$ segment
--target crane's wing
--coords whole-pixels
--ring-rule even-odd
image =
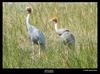
[[[70,34],[68,38],[66,39],[68,44],[69,48],[74,49],[75,47],[75,38],[73,34]]]
[[[60,36],[62,40],[64,43],[64,44],[68,44],[69,48],[74,48],[75,46],[75,39],[74,35],[69,32],[66,31]]]
[[[57,32],[57,33],[59,36],[63,34],[64,32],[68,32],[70,30],[63,28],[65,29],[59,29]]]
[[[37,28],[31,25],[30,24],[29,30],[28,28],[29,33],[37,32],[39,30]]]
[[[43,49],[45,49],[45,37],[43,32],[39,31],[39,39],[40,47]]]
[[[37,36],[39,36],[38,31],[39,33],[39,30],[31,25],[28,30],[28,32],[29,36],[32,41],[37,42],[39,37]]]

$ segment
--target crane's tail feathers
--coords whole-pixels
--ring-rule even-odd
[[[41,50],[45,50],[45,44],[40,44],[40,46]]]
[[[71,49],[75,49],[75,43],[71,43],[73,44],[68,44],[69,48]]]

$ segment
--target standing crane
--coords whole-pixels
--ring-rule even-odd
[[[54,24],[55,30],[56,32],[62,40],[64,44],[65,45],[69,47],[67,48],[74,49],[75,47],[75,38],[73,34],[71,34],[71,33],[68,29],[62,28],[63,29],[58,29],[57,24],[58,26],[58,17],[55,17],[49,20],[50,23],[52,21]]]
[[[29,18],[32,12],[32,8],[31,7],[27,7],[26,10],[28,12],[26,18],[26,24],[28,32],[29,37],[32,43],[33,51],[34,49],[34,44],[40,45],[39,46],[39,57],[40,55],[40,49],[45,49],[45,37],[43,32],[42,32],[38,29],[32,25],[30,23]],[[34,50],[33,53],[34,55]]]

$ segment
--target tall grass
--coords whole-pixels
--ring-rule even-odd
[[[3,68],[97,68],[97,3],[91,3],[93,2],[87,3],[43,3],[14,3],[10,4],[6,2],[4,2],[3,5]],[[25,8],[30,5],[31,5],[33,9],[33,12],[31,17],[30,18],[31,23],[39,29],[45,33],[46,41],[46,51],[42,51],[41,49],[41,56],[39,57],[35,56],[35,57],[34,61],[31,57],[32,50],[32,46],[30,40],[29,41],[26,25],[25,20],[26,14]],[[63,44],[57,35],[54,30],[54,25],[51,24],[53,23],[47,23],[48,20],[54,16],[58,16],[59,18],[59,23],[58,27],[61,28],[68,28],[74,34],[76,41],[76,48],[75,50],[65,49],[64,45]],[[36,45],[35,44],[36,55],[38,54],[38,50],[40,48]],[[66,56],[65,51],[69,51],[69,54],[67,55]]]

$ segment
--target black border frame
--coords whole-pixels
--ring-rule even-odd
[[[1,54],[1,64],[0,65],[1,66],[1,69],[0,72],[4,72],[4,73],[12,72],[13,73],[17,72],[17,73],[21,73],[22,72],[22,73],[31,73],[32,71],[33,73],[40,73],[41,74],[41,73],[69,73],[69,72],[75,72],[75,71],[78,71],[78,72],[93,72],[94,71],[94,72],[97,72],[98,71],[99,64],[97,68],[72,68],[72,69],[59,68],[59,69],[56,69],[56,68],[33,68],[33,69],[29,69],[29,68],[21,69],[19,68],[19,69],[15,69],[14,68],[12,69],[12,68],[5,68],[3,70],[2,61],[3,61],[2,54],[4,52],[1,50],[0,54]],[[2,26],[0,30],[1,30],[1,40],[3,42],[2,32],[3,30],[2,30]],[[2,8],[4,7],[1,6],[1,9],[2,9],[1,12],[2,12],[2,16],[3,16],[3,12],[2,11],[3,9]],[[100,4],[97,4],[98,7],[98,13],[99,13],[99,6],[98,5]],[[1,49],[3,48],[3,44],[1,43]],[[1,24],[3,24],[3,20],[1,19],[1,21],[2,23]],[[2,2],[3,3],[3,2],[6,2],[6,0],[3,0],[3,2]],[[34,2],[37,2],[37,0],[35,1]],[[98,61],[97,63],[99,62],[99,60]],[[55,0],[53,2],[55,2]],[[8,0],[7,2],[9,2]],[[13,1],[11,1],[12,3]],[[99,51],[97,51],[98,53]],[[70,2],[68,1],[68,2]],[[98,15],[99,16],[99,14]],[[99,58],[97,57],[99,59]],[[47,0],[48,1],[48,0]],[[72,1],[72,0],[71,0]],[[17,1],[16,1],[17,2]],[[20,2],[20,1],[19,1]],[[26,1],[27,2],[27,1]],[[29,1],[28,1],[29,2]],[[33,1],[32,1],[33,2]],[[59,2],[59,1],[58,1]],[[66,1],[65,2],[66,2]],[[80,1],[81,2],[81,1]],[[87,1],[86,1],[87,2]],[[91,2],[91,1],[90,1]],[[95,2],[95,1],[94,1]],[[98,2],[99,3],[99,2]],[[2,4],[1,4],[2,5]],[[99,27],[99,26],[98,26]],[[99,38],[99,37],[98,37]],[[99,49],[99,48],[98,49]]]

